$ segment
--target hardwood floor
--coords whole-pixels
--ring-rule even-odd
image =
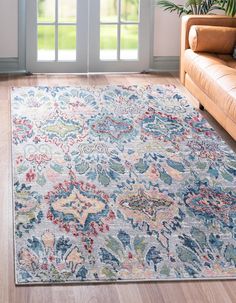
[[[146,74],[114,75],[97,75],[87,76],[65,75],[36,75],[27,77],[19,76],[0,76],[0,109],[1,121],[0,125],[1,129],[0,146],[0,219],[0,303],[78,303],[76,302],[85,303],[152,303],[232,303],[236,302],[236,281],[207,281],[185,282],[167,282],[145,283],[117,284],[91,285],[45,286],[47,287],[39,286],[16,287],[14,284],[13,239],[11,172],[11,135],[10,112],[10,91],[12,86],[28,86],[47,85],[51,86],[74,85],[95,85],[118,84],[132,85],[133,84],[143,85],[150,84],[175,84],[188,98],[197,107],[198,103],[181,85],[177,76],[166,73],[155,75]],[[206,112],[202,112],[208,121],[215,127],[222,137],[231,147],[236,153],[236,143]]]

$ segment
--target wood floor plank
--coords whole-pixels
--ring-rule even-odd
[[[182,288],[181,289],[181,285],[179,282],[175,282],[169,283],[171,282],[167,282],[165,283],[161,283],[157,285],[157,287],[162,295],[163,298],[165,303],[176,302],[187,303],[191,301],[187,301],[186,298],[185,294]],[[195,303],[194,301],[193,303]]]
[[[10,149],[11,145],[10,126],[10,95],[11,87],[32,86],[55,86],[72,85],[76,86],[89,85],[140,85],[163,84],[175,85],[188,99],[193,105],[197,107],[198,103],[185,88],[181,86],[177,75],[172,75],[168,73],[162,73],[160,74],[141,74],[80,75],[35,75],[27,77],[6,75],[0,77],[0,105],[1,125],[0,148],[0,249],[1,256],[0,261],[0,303],[97,303],[214,303],[232,303],[236,302],[236,281],[174,282],[115,284],[93,285],[73,285],[51,286],[38,286],[16,287],[14,283],[13,240],[13,230],[11,188],[11,156]],[[227,143],[236,151],[236,143],[215,121],[206,111],[202,113],[207,119],[216,129]]]
[[[204,282],[200,282],[201,293],[203,293],[205,298],[207,299],[209,303],[213,303],[219,301],[219,302],[230,303],[235,303],[233,302],[232,302],[230,296],[229,297],[228,293],[224,292],[224,287],[222,283],[218,281],[215,281],[213,285],[212,282],[208,281]]]
[[[233,303],[235,303],[236,301],[236,285],[235,281],[225,281],[221,283],[223,285],[224,289],[225,290],[221,292],[224,294],[224,293],[228,293],[227,294],[230,298],[232,302]]]
[[[209,303],[208,299],[201,287],[201,282],[195,281],[197,282],[187,282],[185,283],[181,282],[180,285],[182,290],[183,290],[186,300],[186,302],[197,303],[202,303],[200,302]],[[213,282],[213,283],[210,287],[214,288],[214,286],[216,282]],[[218,303],[218,302],[220,303],[222,301],[215,301]],[[207,281],[206,281],[202,283],[207,283]]]
[[[142,303],[143,301],[141,295],[139,291],[139,287],[138,284],[131,283],[133,284],[116,284],[116,289],[118,294],[119,302],[120,303],[131,303],[129,302]]]
[[[155,303],[163,303],[167,302],[165,300],[166,296],[161,293],[161,283],[144,283],[146,284],[140,283],[138,286],[139,290],[142,300],[142,302]]]

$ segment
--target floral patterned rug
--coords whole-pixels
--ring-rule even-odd
[[[173,86],[108,86],[104,87],[43,87],[13,88],[12,95],[13,149],[15,224],[15,259],[16,283],[21,284],[89,281],[93,282],[236,278],[236,156],[202,117]]]

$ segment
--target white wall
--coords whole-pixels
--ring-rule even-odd
[[[164,11],[162,8],[157,6],[155,9],[154,28],[154,56],[179,56],[180,52],[180,17],[174,12],[172,13]],[[182,4],[186,2],[183,0],[171,0],[177,4]]]
[[[0,0],[0,58],[8,57],[9,58],[14,58],[18,57],[18,0]]]

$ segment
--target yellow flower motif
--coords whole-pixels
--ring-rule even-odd
[[[53,233],[48,230],[46,230],[44,234],[43,234],[41,238],[47,252],[48,251],[53,250],[55,242],[55,237]]]

